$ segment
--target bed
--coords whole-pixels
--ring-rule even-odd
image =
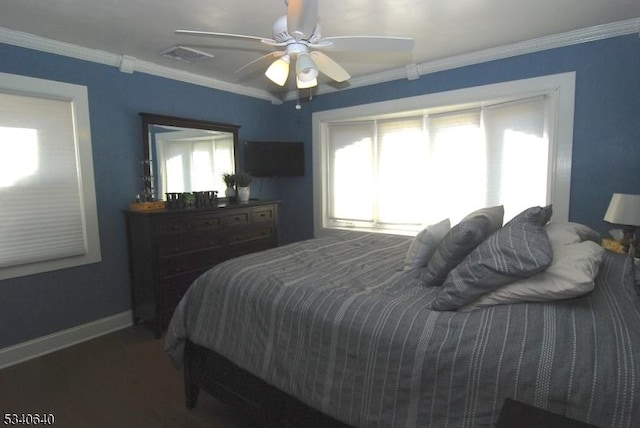
[[[494,427],[507,399],[600,427],[629,427],[640,421],[640,307],[632,257],[599,249],[597,261],[585,267],[576,262],[559,262],[563,248],[593,240],[587,233],[554,233],[559,242],[544,238],[552,235],[547,222],[551,210],[542,221],[537,218],[521,238],[529,255],[535,253],[533,232],[539,235],[549,258],[552,247],[556,257],[532,273],[496,281],[496,268],[483,257],[482,248],[494,255],[500,233],[512,249],[519,238],[511,232],[504,236],[502,222],[487,229],[461,254],[438,285],[426,285],[435,276],[429,270],[433,260],[450,258],[452,252],[441,254],[444,243],[460,225],[437,224],[416,237],[339,230],[324,236],[233,259],[213,267],[194,282],[178,306],[167,331],[165,349],[176,367],[184,367],[188,407],[195,406],[199,388],[228,401],[252,405],[263,413],[264,422],[289,426]],[[568,294],[564,289],[551,298],[535,296],[524,302],[517,290],[493,300],[486,298],[512,284],[536,285],[555,268],[562,270],[571,265],[588,272],[586,287]],[[456,293],[472,275],[474,279],[472,298],[456,302]],[[478,281],[477,266],[487,267],[491,281]],[[469,235],[461,234],[458,242],[469,242]],[[470,261],[469,273],[459,268]],[[423,260],[413,265],[409,255]],[[442,291],[453,284],[454,294]]]

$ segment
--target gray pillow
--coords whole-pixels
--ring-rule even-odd
[[[586,241],[592,241],[598,244],[600,244],[602,240],[600,234],[596,231],[585,225],[572,222],[562,222],[558,223],[550,223],[545,226],[546,231],[553,246],[562,244],[566,245],[578,243]]]
[[[503,285],[508,284],[522,278],[526,278],[544,270],[550,265],[553,259],[553,253],[550,241],[543,226],[549,221],[552,211],[551,206],[529,208],[518,215],[476,248],[457,266],[449,274],[434,301],[430,304],[430,308],[436,310],[455,310],[475,300],[480,296],[492,291]]]
[[[504,211],[503,205],[481,209],[473,212],[464,218],[448,232],[439,245],[427,265],[427,269],[422,276],[422,284],[428,286],[441,286],[449,272],[461,262],[467,255],[490,235],[502,226]]]
[[[532,301],[550,301],[577,297],[591,292],[595,286],[595,279],[599,271],[600,265],[606,251],[601,245],[589,240],[571,244],[556,244],[550,239],[553,252],[553,261],[547,269],[528,278],[523,278],[502,286],[482,296],[458,310],[464,312],[487,306]]]
[[[405,257],[403,270],[409,270],[425,266],[435,251],[438,245],[450,229],[450,222],[448,218],[438,223],[429,226],[422,230],[412,241]]]

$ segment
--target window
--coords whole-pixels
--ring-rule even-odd
[[[100,261],[100,253],[89,124],[87,92],[86,87],[8,74],[0,73],[0,280]]]
[[[314,114],[314,165],[319,165],[314,174],[315,227],[317,236],[323,228],[345,227],[412,232],[448,217],[454,224],[468,213],[480,207],[503,204],[507,220],[529,206],[554,203],[554,219],[567,221],[572,135],[574,75],[570,73],[520,81],[336,110]]]

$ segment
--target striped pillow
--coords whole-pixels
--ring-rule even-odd
[[[468,215],[449,231],[438,246],[430,260],[425,271],[422,276],[422,284],[426,286],[439,286],[443,284],[449,272],[459,264],[467,255],[490,235],[502,226],[504,211],[503,205],[479,209]]]
[[[450,222],[448,218],[438,223],[429,226],[422,230],[412,241],[405,257],[403,270],[409,270],[426,266],[429,260],[435,251],[438,245],[450,229]]]
[[[522,278],[526,278],[544,270],[551,264],[553,257],[552,248],[544,226],[550,219],[552,212],[551,206],[545,207],[532,207],[519,214],[475,249],[457,266],[450,272],[430,308],[436,310],[455,310],[475,300],[480,296],[492,291],[501,286]]]
[[[551,241],[553,252],[553,260],[550,266],[545,270],[528,278],[519,279],[486,294],[457,311],[468,311],[483,307],[504,304],[532,301],[549,301],[572,298],[583,295],[591,291],[595,286],[595,279],[597,275],[606,250],[600,245],[592,241],[587,241],[570,244],[555,244]]]

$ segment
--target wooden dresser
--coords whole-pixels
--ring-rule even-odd
[[[277,246],[278,201],[250,201],[244,204],[222,203],[214,207],[206,208],[148,211],[125,211],[129,250],[130,281],[134,322],[146,321],[155,328],[156,337],[160,337],[181,298],[191,283],[201,274],[216,264],[227,259]]]

